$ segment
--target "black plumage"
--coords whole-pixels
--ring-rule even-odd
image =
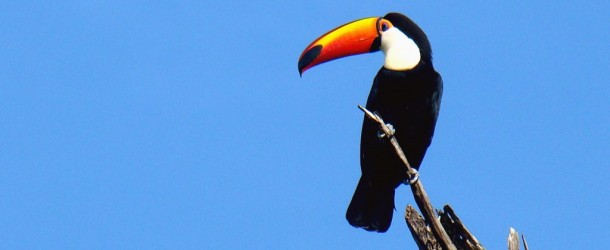
[[[366,106],[368,110],[378,112],[386,122],[392,124],[396,131],[395,136],[404,151],[412,167],[419,169],[425,154],[432,140],[439,111],[442,93],[442,78],[434,69],[432,62],[432,55],[429,42],[424,32],[412,21],[404,15],[396,13],[391,13],[383,17],[415,42],[420,51],[421,59],[417,66],[409,70],[399,71],[390,70],[382,67],[375,78]],[[385,232],[389,228],[392,218],[394,207],[394,197],[395,189],[406,180],[406,170],[387,140],[379,137],[378,124],[364,118],[361,137],[361,151],[360,155],[362,175],[346,214],[346,218],[351,225],[371,231]]]

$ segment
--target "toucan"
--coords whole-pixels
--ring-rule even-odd
[[[382,17],[370,17],[351,22],[334,29],[323,35],[310,44],[302,53],[298,62],[298,70],[301,75],[307,70],[319,64],[343,57],[372,52],[382,51],[385,57],[383,65],[376,75],[365,107],[372,112],[376,112],[388,123],[392,125],[395,131],[394,136],[403,149],[411,166],[418,170],[431,142],[439,113],[443,86],[442,77],[433,68],[431,47],[426,35],[418,25],[405,15],[398,13],[390,13]],[[370,231],[385,232],[389,229],[395,207],[394,202],[395,189],[401,184],[409,182],[406,169],[385,137],[380,132],[376,123],[365,117],[362,127],[360,153],[361,176],[346,213],[346,218],[352,226]]]

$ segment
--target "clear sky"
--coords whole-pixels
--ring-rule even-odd
[[[532,249],[609,249],[610,199],[610,1],[480,1],[473,3],[446,1],[313,1],[276,2],[222,1],[6,1],[0,2],[0,225],[0,249],[21,249],[416,249],[403,219],[405,205],[414,203],[408,186],[397,189],[395,220],[387,234],[370,233],[350,227],[343,216],[360,175],[358,154],[362,114],[356,106],[365,102],[374,76],[384,60],[381,53],[347,58],[317,66],[300,77],[296,68],[299,54],[311,41],[334,27],[359,18],[384,15],[392,10],[408,15],[422,27],[431,41],[437,70],[444,78],[445,88],[436,135],[421,168],[421,177],[435,207],[450,203],[468,227],[488,249],[505,249],[510,225],[525,234]]]

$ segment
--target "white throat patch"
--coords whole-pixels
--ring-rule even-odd
[[[384,68],[392,70],[407,70],[412,69],[418,65],[421,59],[420,51],[415,42],[398,29],[394,27],[392,27],[381,34],[381,49],[385,56]]]

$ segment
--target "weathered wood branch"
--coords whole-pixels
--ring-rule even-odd
[[[456,245],[458,249],[479,250],[484,250],[484,248],[476,238],[464,225],[449,205],[445,205],[442,212],[439,212],[441,223],[447,232],[450,236],[452,241]]]
[[[434,250],[442,250],[433,233],[431,232],[430,227],[428,227],[425,221],[417,211],[411,205],[407,205],[405,216],[406,221],[410,231],[419,248],[419,249]]]
[[[518,250],[520,249],[519,244],[519,239],[517,231],[513,228],[511,227],[507,241],[508,245],[508,250]]]
[[[477,239],[464,225],[454,211],[449,205],[445,205],[442,211],[438,211],[438,216],[431,204],[416,170],[410,166],[407,158],[394,135],[395,131],[391,127],[386,124],[378,113],[373,113],[359,105],[357,106],[365,113],[366,117],[374,121],[378,124],[380,130],[393,147],[397,155],[402,161],[406,169],[407,177],[410,181],[409,183],[416,202],[423,215],[423,219],[419,214],[412,206],[408,205],[406,209],[405,219],[411,233],[419,248],[423,250],[483,250],[485,249]],[[508,239],[508,246],[509,250],[519,250],[519,240],[518,233],[511,227]],[[528,250],[528,246],[522,234],[524,249]]]
[[[509,235],[507,241],[509,250],[518,250],[520,249],[519,238],[518,233],[514,228],[510,227],[510,230]],[[521,237],[523,241],[524,250],[528,250],[529,248],[527,243],[523,234],[522,233]]]
[[[366,115],[370,119],[377,122],[381,131],[387,136],[394,148],[396,153],[402,161],[407,169],[407,172],[409,179],[414,180],[410,185],[416,202],[425,219],[426,223],[430,226],[432,233],[433,233],[442,249],[453,250],[457,250],[457,249],[445,231],[440,223],[424,189],[421,181],[417,176],[417,171],[411,167],[402,149],[394,136],[394,131],[386,125],[380,115],[372,113],[362,106],[358,105],[358,106]]]

